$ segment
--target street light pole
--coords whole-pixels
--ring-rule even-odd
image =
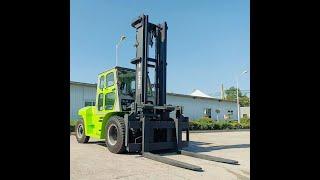
[[[239,96],[239,90],[238,77],[236,78],[237,88],[237,94],[236,92],[237,96],[237,118],[239,124],[240,122],[240,111]]]
[[[118,66],[118,48],[120,44],[126,37],[127,36],[122,35],[119,42],[116,44],[116,66]]]
[[[240,75],[236,77],[237,92],[237,118],[239,124],[240,122],[240,110],[239,95],[239,79],[243,74],[247,73],[247,71],[243,71]]]
[[[118,44],[116,44],[116,66],[118,66]]]

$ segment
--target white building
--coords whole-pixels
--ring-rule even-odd
[[[240,107],[240,116],[241,118],[245,117],[250,118],[250,107]]]
[[[85,106],[94,105],[96,96],[96,88],[97,84],[82,83],[78,82],[72,82],[71,80],[70,85],[70,119],[77,119],[79,118],[78,114],[78,110]]]
[[[208,116],[216,120],[217,118],[220,120],[226,118],[227,116],[231,119],[237,119],[237,105],[235,101],[222,100],[205,95],[206,96],[201,95],[205,94],[198,90],[196,90],[193,95],[189,95],[172,93],[167,93],[167,104],[178,106],[182,106],[183,110],[183,114],[191,120],[200,118],[204,116]],[[76,82],[70,81],[70,119],[79,119],[78,110],[83,107],[86,106],[94,105],[96,94],[96,88],[97,84],[93,84]]]

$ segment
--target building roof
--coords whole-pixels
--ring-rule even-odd
[[[204,99],[213,100],[220,101],[231,102],[235,102],[237,101],[227,100],[222,99],[211,97],[206,97],[196,96],[183,94],[173,93],[167,93],[167,95],[171,95],[176,96],[185,97],[192,98],[197,99],[195,98]]]
[[[229,100],[225,100],[217,98],[216,98],[209,96],[210,97],[202,96],[198,96],[190,94],[191,95],[182,94],[174,93],[170,92],[170,93],[167,92],[166,94],[168,95],[177,96],[191,98],[207,99],[210,100],[222,101],[229,102],[237,102],[235,101]],[[70,81],[70,84],[79,85],[89,86],[93,87],[97,87],[97,84],[90,83],[86,83],[80,82]]]
[[[98,85],[95,83],[96,84],[90,83],[78,82],[74,81],[70,81],[70,84],[78,85],[82,85],[95,87]]]
[[[205,97],[210,98],[214,98],[210,96],[197,89],[193,91],[190,95],[192,96]]]

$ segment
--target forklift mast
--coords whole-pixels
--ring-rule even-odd
[[[161,150],[172,150],[176,151],[188,145],[189,137],[188,122],[188,118],[182,115],[180,107],[169,105],[166,104],[166,68],[167,64],[166,60],[167,46],[167,31],[168,27],[166,22],[157,25],[155,24],[149,23],[147,15],[142,15],[132,22],[131,26],[136,29],[136,57],[130,61],[136,66],[136,79],[135,102],[131,104],[130,113],[124,116],[126,131],[125,145],[128,152],[147,152]],[[154,87],[155,91],[154,97],[154,101],[148,99],[148,87]],[[150,83],[148,76],[150,68],[153,68],[155,77],[154,78],[154,84]],[[151,46],[155,43],[155,57],[153,58],[149,57],[149,46]],[[182,141],[182,131],[187,131],[186,136],[186,141]],[[169,116],[172,111],[176,114],[171,117]]]
[[[131,63],[136,65],[136,101],[135,101],[137,105],[148,104],[147,87],[148,79],[148,68],[154,68],[155,72],[155,84],[153,85],[155,88],[155,106],[161,106],[166,104],[166,69],[167,35],[167,23],[160,24],[156,25],[148,22],[148,15],[142,15],[136,20],[132,23],[132,27],[136,28],[136,58],[131,61]],[[150,59],[149,55],[149,45],[152,46],[153,44],[153,38],[155,38],[155,57]]]

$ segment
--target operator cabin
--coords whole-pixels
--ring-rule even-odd
[[[191,121],[203,117],[209,117],[215,120],[221,120],[226,119],[237,120],[237,106],[236,101],[223,100],[209,96],[199,90],[194,90],[190,95],[174,93],[167,93],[166,97],[167,99],[167,103],[176,106],[181,106],[183,110],[183,114],[191,120]],[[70,119],[74,120],[79,119],[78,112],[79,109],[85,106],[91,106],[95,105],[96,92],[97,84],[86,83],[80,82],[70,81]]]

